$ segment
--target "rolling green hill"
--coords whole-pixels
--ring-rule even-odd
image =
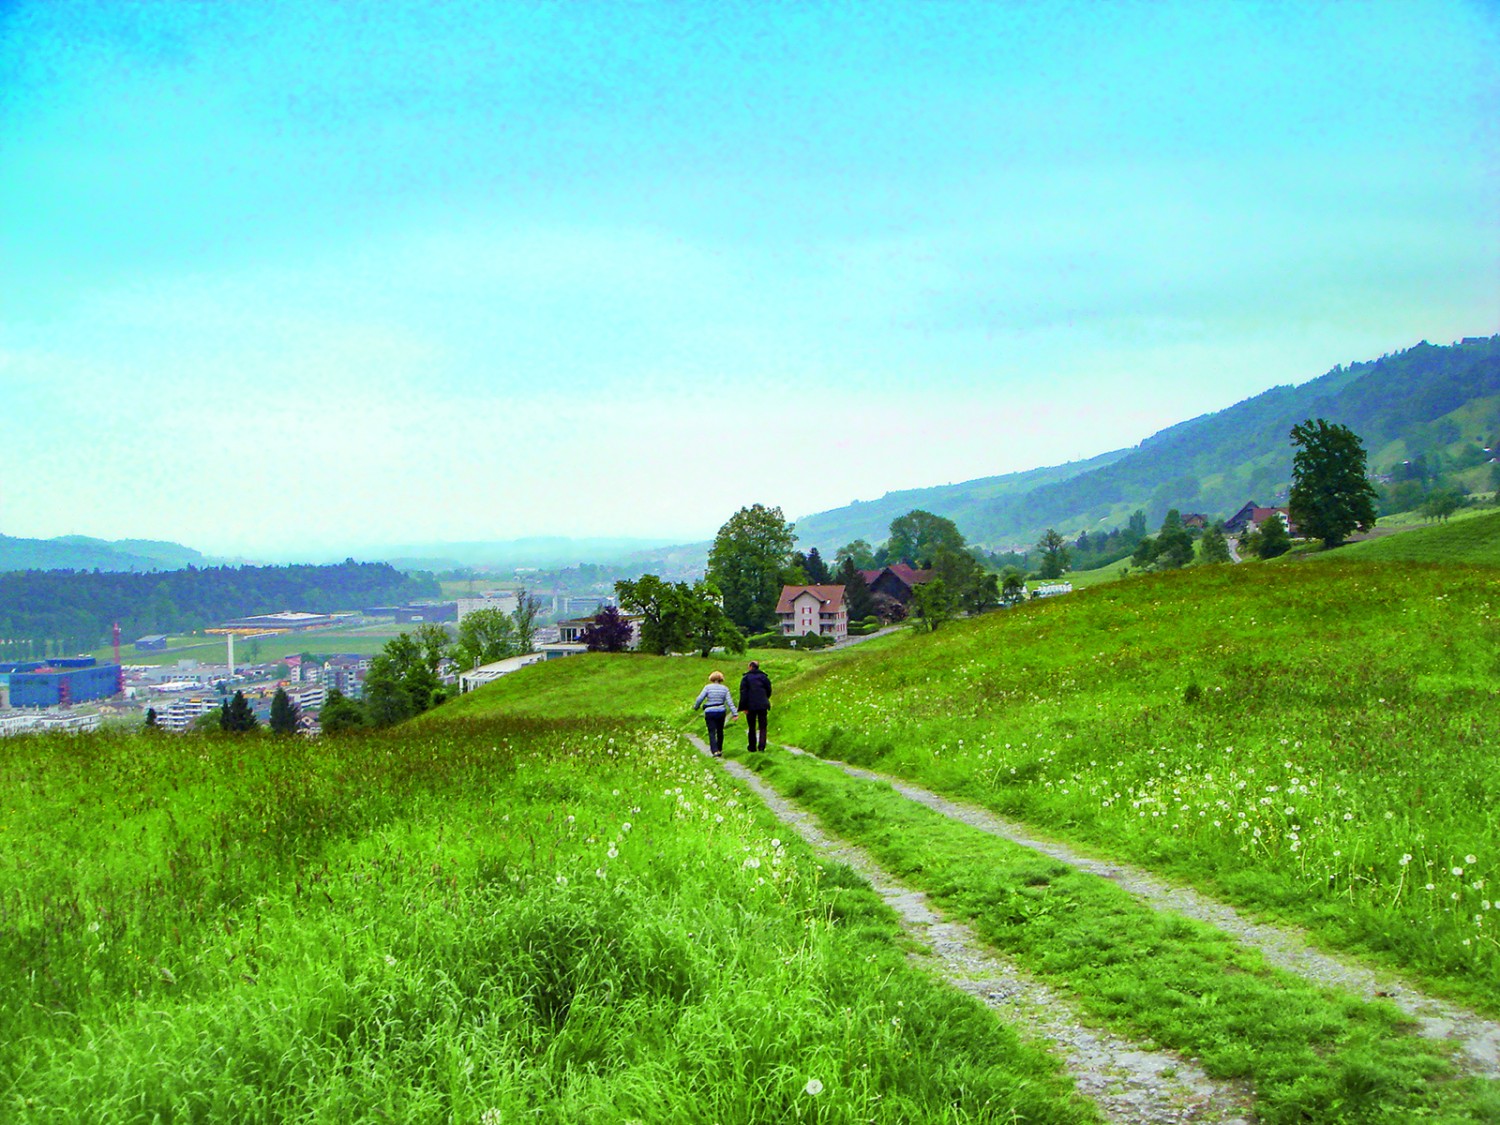
[[[1081,531],[1124,524],[1133,510],[1144,508],[1149,526],[1156,527],[1169,507],[1226,517],[1250,499],[1267,505],[1289,486],[1292,450],[1287,436],[1292,424],[1309,417],[1324,417],[1348,426],[1363,438],[1373,472],[1420,453],[1481,463],[1500,429],[1500,335],[1440,347],[1425,342],[1377,360],[1340,367],[1299,386],[1279,386],[1222,411],[1186,421],[1151,436],[1132,449],[1056,469],[892,494],[883,500],[799,518],[798,538],[829,550],[859,535],[875,543],[885,538],[890,518],[917,507],[954,519],[972,542],[996,548],[1028,548],[1048,526],[1072,536]]]

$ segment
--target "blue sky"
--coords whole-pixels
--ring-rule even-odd
[[[1403,346],[1500,331],[1500,6],[1480,2],[1272,3],[340,3],[14,0],[0,7],[0,534],[172,538],[211,552],[329,554],[390,543],[550,534],[705,538],[742,504],[780,504],[791,517],[908,488],[1057,463],[1133,444],[1161,427]]]

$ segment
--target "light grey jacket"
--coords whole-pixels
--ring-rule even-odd
[[[732,718],[738,714],[729,689],[721,683],[709,683],[702,689],[694,703],[694,710],[701,708],[706,712],[721,712],[727,709]]]

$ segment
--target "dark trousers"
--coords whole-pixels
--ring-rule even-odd
[[[706,711],[705,715],[710,751],[715,756],[722,756],[724,726],[726,721],[727,711]]]
[[[747,743],[749,751],[764,751],[766,747],[768,710],[759,710],[743,709],[741,713],[745,716],[747,727]]]

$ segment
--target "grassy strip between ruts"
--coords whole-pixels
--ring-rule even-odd
[[[869,850],[880,863],[974,924],[983,937],[1036,975],[1071,990],[1086,1011],[1117,1027],[1195,1057],[1216,1077],[1248,1077],[1254,1084],[1258,1114],[1263,1122],[1500,1121],[1500,1089],[1493,1083],[1456,1078],[1440,1047],[1415,1037],[1395,1009],[1333,994],[1276,969],[1217,930],[1178,916],[1153,911],[1108,882],[950,820],[901,797],[884,784],[850,778],[828,765],[779,753],[752,764],[778,790],[816,812],[831,830]]]
[[[822,864],[735,783],[657,725],[492,719],[320,741],[79,737],[6,740],[0,748],[0,1110],[5,1121],[651,1122],[1092,1122],[1098,1119],[1045,1052],[1025,1045],[983,1006],[908,964],[898,923],[877,896],[842,866]]]

